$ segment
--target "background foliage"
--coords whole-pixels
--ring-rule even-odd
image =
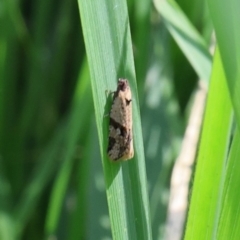
[[[238,194],[239,134],[237,129],[240,125],[239,104],[240,51],[239,4],[237,0],[220,2],[216,0],[172,1],[151,0],[139,1],[130,0],[98,1],[61,1],[1,0],[0,5],[0,239],[6,240],[19,239],[122,239],[164,239],[171,172],[179,152],[195,90],[199,79],[203,80],[208,87],[211,80],[197,164],[185,234],[185,239],[192,239],[197,236],[206,239],[239,239],[239,199]],[[105,90],[115,90],[118,77],[128,77],[134,94],[135,144],[136,157],[130,162],[113,165],[106,161],[107,131],[108,119],[103,116],[109,109],[108,99],[105,95]],[[214,58],[214,66],[208,49],[214,44],[213,26],[219,45]]]

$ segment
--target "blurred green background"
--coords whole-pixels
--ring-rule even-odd
[[[95,121],[90,79],[77,1],[51,0],[47,1],[37,0],[1,0],[0,5],[0,106],[1,110],[0,121],[0,235],[2,240],[15,239],[33,240],[44,239],[111,239],[111,234],[104,181]],[[141,1],[127,0],[139,96],[148,183],[153,239],[163,239],[168,200],[171,171],[175,160],[178,155],[192,100],[198,79],[196,72],[170,34],[166,17],[161,15],[153,3],[147,0]],[[198,0],[191,1],[179,0],[178,4],[209,47],[212,30],[212,25],[204,1]]]

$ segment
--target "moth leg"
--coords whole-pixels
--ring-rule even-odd
[[[108,96],[115,93],[115,91],[105,90],[106,99],[107,97],[108,99]]]
[[[108,95],[115,94],[116,91],[105,90],[106,99],[107,98],[110,96]],[[105,117],[109,117],[110,115],[110,113],[108,113],[103,116]]]

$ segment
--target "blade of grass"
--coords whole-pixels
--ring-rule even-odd
[[[218,49],[215,54],[213,70],[207,103],[199,152],[191,199],[190,205],[190,209],[188,214],[187,227],[185,236],[185,240],[198,238],[199,239],[216,239],[216,233],[218,220],[220,212],[220,208],[222,193],[223,178],[225,171],[225,165],[226,155],[228,151],[229,143],[229,139],[232,120],[232,109],[227,89],[226,82],[219,52]]]
[[[24,44],[26,44],[29,39],[29,33],[26,26],[24,19],[20,10],[19,3],[11,0],[9,1],[7,1],[5,0],[6,6],[7,11],[8,9],[8,13],[10,18],[13,23],[14,27],[14,31],[16,31],[16,34],[19,40]]]
[[[96,164],[91,160],[91,155],[96,153],[92,148],[93,140],[92,142],[92,137],[97,138],[97,133],[95,123],[92,121],[88,123],[90,127],[89,132],[91,133],[86,136],[85,141],[85,146],[81,154],[82,156],[81,161],[78,165],[77,176],[78,181],[77,186],[76,206],[70,221],[69,228],[69,233],[68,240],[83,239],[93,239],[95,238],[90,238],[87,234],[88,231],[99,236],[96,238],[101,238],[99,232],[93,225],[99,223],[98,218],[99,216],[96,211],[89,207],[92,204],[89,202],[94,202],[94,206],[96,206],[95,199],[98,199],[98,205],[100,201],[98,195],[97,198],[95,192],[88,196],[90,182],[95,178],[91,177],[96,173],[93,171],[91,166]],[[94,220],[88,223],[88,215],[92,215]],[[93,136],[92,132],[96,133]],[[99,144],[97,141],[95,145]],[[96,207],[99,209],[99,205]],[[95,132],[92,130],[95,129]],[[91,211],[88,210],[91,209]]]
[[[11,219],[9,216],[9,214],[3,211],[0,211],[0,239],[8,240],[12,240],[16,239],[15,233],[16,232],[12,231],[14,223],[13,225],[12,217]]]
[[[212,65],[212,58],[207,48],[207,46],[204,40],[200,35],[192,24],[188,19],[176,2],[171,0],[167,1],[163,0],[153,0],[156,8],[163,18],[167,28],[183,52],[190,63],[197,73],[200,78],[208,83],[209,81]]]
[[[85,136],[86,138],[87,130],[86,126],[89,121],[89,119],[92,115],[92,102],[90,88],[89,76],[88,69],[86,61],[84,62],[83,69],[79,76],[78,84],[73,101],[72,107],[69,114],[69,119],[67,128],[68,130],[65,139],[66,139],[65,150],[62,157],[63,159],[63,163],[60,170],[54,185],[52,193],[48,210],[49,210],[47,217],[45,228],[45,232],[49,235],[56,231],[57,226],[59,219],[60,214],[65,196],[68,184],[74,161],[74,157],[73,156],[75,152],[77,142],[81,136],[82,141]]]
[[[1,51],[0,60],[0,89],[5,90],[5,88],[4,79],[6,78],[5,67],[6,69],[6,64],[7,46],[7,39],[4,35],[0,34],[0,53]],[[5,102],[4,96],[1,92],[0,99],[0,124],[0,143],[2,143],[2,138],[4,130],[4,120],[5,114],[4,116],[5,106],[4,104]],[[1,25],[1,21],[0,23]]]
[[[100,0],[90,1],[78,0],[88,60],[90,71],[97,126],[101,153],[107,191],[107,195],[113,239],[151,239],[150,221],[145,169],[141,127],[137,92],[132,49],[129,27],[127,7],[125,1],[108,1]],[[133,160],[127,162],[114,164],[110,162],[106,155],[107,143],[108,119],[103,117],[109,109],[109,105],[105,94],[105,90],[115,90],[118,77],[124,77],[128,78],[131,86],[133,97],[133,112],[134,126],[133,130],[134,140],[135,156]]]
[[[33,171],[32,178],[28,186],[26,186],[18,203],[14,210],[13,214],[13,218],[15,221],[15,227],[16,235],[20,236],[25,227],[30,215],[36,206],[38,202],[40,194],[42,193],[43,189],[51,178],[57,168],[58,163],[57,159],[60,159],[62,146],[62,140],[66,132],[66,125],[62,123],[59,127],[51,140],[45,150],[39,158],[38,162],[40,163],[36,165],[35,171]]]
[[[234,109],[239,130],[240,128],[240,100],[239,96],[240,92],[240,55],[240,46],[239,42],[240,36],[240,30],[239,26],[240,20],[240,16],[239,12],[240,6],[240,1],[238,0],[227,1],[225,0],[220,2],[216,0],[208,0],[209,8],[212,19],[216,33],[217,40],[221,56],[223,62],[223,66],[226,74],[228,86]]]
[[[149,43],[150,37],[149,39],[150,29],[150,19],[151,1],[147,0],[148,1],[134,1],[133,7],[134,9],[134,18],[133,22],[134,21],[133,25],[136,26],[142,26],[140,27],[136,27],[133,32],[132,36],[132,40],[136,48],[135,55],[135,59],[136,73],[138,85],[138,91],[140,94],[140,96],[143,92],[144,84],[144,79],[145,79],[148,66],[149,58],[148,53],[149,55]]]
[[[239,149],[240,143],[240,135],[238,130],[236,130],[231,149],[229,157],[229,161],[227,163],[227,169],[224,186],[223,196],[224,196],[221,207],[222,211],[221,212],[218,230],[217,237],[216,239],[224,240],[227,239],[238,239],[240,235],[240,213],[239,215],[240,207],[240,201],[239,203],[240,195],[239,189],[240,177],[239,171],[240,167],[240,147]]]
[[[16,130],[18,123],[18,114],[19,104],[18,100],[19,94],[17,86],[18,72],[20,65],[18,58],[19,48],[18,50],[19,43],[17,42],[14,27],[8,12],[11,11],[8,7],[8,5],[5,0],[2,5],[3,9],[2,16],[0,20],[1,30],[0,39],[1,37],[1,61],[2,61],[0,77],[1,79],[1,119],[0,134],[1,132],[0,140],[1,154],[3,157],[3,163],[5,166],[7,177],[11,185],[11,192],[12,196],[16,193],[20,191],[22,182],[22,165],[19,160],[21,158],[21,154],[18,151],[19,147],[18,146]]]
[[[227,80],[228,87],[230,94],[238,128],[238,133],[240,128],[240,103],[239,99],[240,89],[240,67],[239,69],[240,61],[240,45],[239,47],[240,31],[239,26],[240,18],[239,11],[240,7],[240,3],[238,0],[228,1],[221,1],[221,3],[215,0],[208,0],[209,8],[216,34],[218,44]],[[239,134],[236,132],[234,139],[229,158],[225,180],[224,191],[224,197],[218,231],[217,235],[219,239],[238,239],[239,235],[239,199],[238,192],[236,187],[239,186],[238,168],[239,154],[237,156],[239,145]]]

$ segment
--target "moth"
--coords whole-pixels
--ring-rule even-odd
[[[107,152],[110,159],[115,162],[122,160],[127,160],[133,158],[134,154],[133,142],[132,125],[132,96],[130,87],[127,79],[119,78],[118,83],[117,90],[114,92],[112,106],[111,106],[109,126],[109,139]]]

